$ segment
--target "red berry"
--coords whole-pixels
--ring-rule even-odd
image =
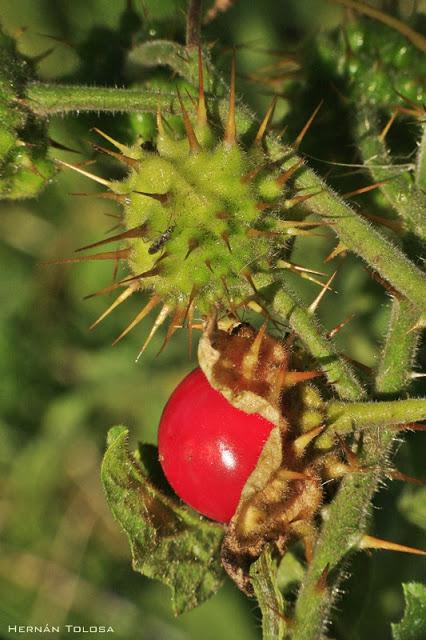
[[[159,432],[159,458],[166,477],[178,496],[190,506],[212,519],[228,523],[236,510],[243,487],[256,464],[273,425],[258,414],[248,414],[234,407],[217,391],[210,384],[201,369],[197,368],[184,378],[171,395],[161,417]]]

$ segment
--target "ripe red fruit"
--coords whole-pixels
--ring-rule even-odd
[[[184,378],[171,395],[161,417],[159,432],[159,458],[166,477],[178,496],[196,510],[214,520],[228,523],[236,510],[243,487],[256,464],[273,425],[258,414],[248,414],[234,407],[217,391],[210,384],[201,369],[197,368]]]

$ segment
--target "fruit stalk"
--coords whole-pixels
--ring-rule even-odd
[[[368,427],[386,427],[398,424],[406,424],[410,422],[415,422],[426,419],[426,398],[412,399],[391,401],[348,403],[333,401],[329,402],[327,406],[327,415],[330,425],[330,430],[340,434],[350,433],[354,429],[360,429]]]

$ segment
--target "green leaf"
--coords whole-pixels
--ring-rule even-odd
[[[108,435],[108,447],[103,460],[101,475],[108,502],[114,516],[128,536],[132,552],[133,568],[148,577],[155,578],[168,585],[172,591],[172,606],[176,615],[197,606],[214,594],[221,585],[223,572],[219,556],[223,533],[222,527],[207,521],[194,512],[179,504],[175,498],[167,496],[159,490],[148,475],[146,462],[142,467],[137,456],[132,456],[128,450],[128,429],[120,426],[111,428]]]
[[[250,574],[255,592],[262,615],[262,634],[263,640],[282,640],[286,629],[285,619],[283,613],[283,598],[277,584],[277,568],[272,558],[270,549],[266,547],[258,559],[251,566]]]
[[[400,622],[392,624],[393,640],[424,640],[426,637],[426,585],[419,583],[407,583],[402,585],[406,604],[404,616]]]

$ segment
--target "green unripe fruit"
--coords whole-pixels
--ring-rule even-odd
[[[130,175],[122,182],[113,184],[112,189],[124,197],[124,222],[127,230],[134,230],[139,237],[129,240],[129,264],[133,273],[141,278],[141,286],[151,288],[170,308],[185,310],[194,298],[200,313],[207,313],[216,304],[227,309],[240,306],[254,292],[250,283],[251,275],[263,270],[268,272],[286,237],[279,225],[278,214],[283,205],[284,187],[275,171],[271,176],[268,158],[258,143],[245,151],[235,140],[227,141],[214,134],[206,122],[191,123],[185,109],[183,119],[188,135],[180,139],[170,135],[160,115],[156,151],[146,151],[134,147],[127,152],[133,159]]]
[[[123,204],[123,232],[83,248],[90,248],[123,239],[127,245],[117,250],[85,257],[81,259],[114,259],[127,261],[131,274],[107,290],[121,287],[125,289],[95,324],[137,290],[149,290],[152,295],[146,306],[123,333],[122,337],[158,304],[163,305],[153,330],[169,315],[173,315],[167,336],[167,340],[177,327],[190,319],[195,310],[204,317],[216,310],[223,314],[234,313],[252,303],[257,294],[255,280],[274,269],[291,268],[291,264],[282,260],[287,240],[298,233],[297,227],[305,222],[284,220],[284,212],[299,202],[291,191],[293,177],[302,165],[291,148],[279,161],[286,167],[279,167],[276,156],[272,159],[262,142],[273,110],[272,104],[258,130],[244,146],[238,137],[239,115],[235,105],[235,74],[232,79],[229,106],[224,118],[219,115],[213,123],[208,119],[204,97],[200,57],[200,87],[197,107],[188,101],[189,114],[178,93],[181,108],[179,115],[172,115],[173,126],[158,113],[155,135],[150,145],[125,146],[99,131],[120,153],[109,151],[130,168],[124,180],[111,182],[68,164],[64,164],[109,187],[112,193],[106,195]],[[245,129],[244,139],[250,138]],[[310,196],[303,193],[302,200]]]

